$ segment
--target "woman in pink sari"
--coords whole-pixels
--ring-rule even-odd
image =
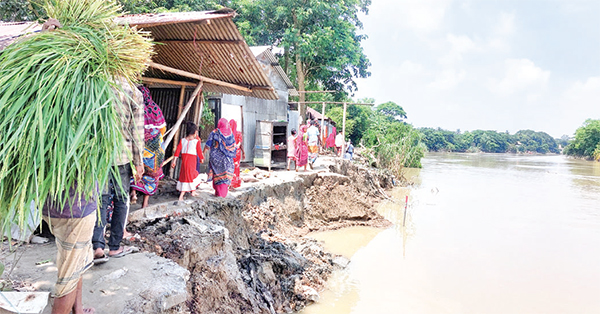
[[[296,150],[295,154],[297,165],[296,171],[303,166],[305,171],[307,170],[308,156],[308,137],[306,133],[307,129],[307,125],[302,125],[298,134],[296,138],[296,145],[295,150]]]
[[[241,132],[237,131],[237,125],[236,120],[232,119],[228,122],[232,133],[234,134],[236,150],[236,156],[233,160],[234,164],[234,173],[230,188],[236,188],[240,187],[242,182],[240,176],[240,169],[241,159],[245,158],[245,155],[242,144],[243,140]]]

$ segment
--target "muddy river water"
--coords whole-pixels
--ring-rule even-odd
[[[381,204],[379,211],[395,225],[386,230],[358,227],[311,235],[324,242],[327,249],[352,259],[347,269],[334,273],[319,302],[306,308],[301,314],[393,313],[600,313],[600,163],[567,159],[562,156],[527,156],[480,154],[436,154],[427,154],[423,161],[423,169],[408,172],[407,177],[413,177],[418,185],[409,189],[398,188],[392,192],[396,202]],[[408,198],[406,221],[404,215],[406,194]]]

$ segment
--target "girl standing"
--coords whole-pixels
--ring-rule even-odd
[[[213,186],[216,196],[225,197],[227,196],[229,186],[233,177],[234,171],[234,164],[233,160],[236,155],[236,143],[235,138],[229,127],[228,121],[222,117],[218,122],[218,128],[212,131],[208,138],[205,146],[205,150],[210,148],[210,152],[208,181],[213,181]]]
[[[201,142],[198,136],[198,127],[193,123],[189,122],[186,128],[186,137],[181,139],[181,140],[177,147],[171,166],[173,169],[176,165],[176,161],[181,153],[181,168],[177,185],[177,190],[181,191],[179,199],[181,202],[186,192],[191,192],[192,196],[196,196],[195,191],[197,187],[201,182],[201,179],[197,170],[197,164],[198,158],[200,163],[204,163],[204,158],[201,147]]]

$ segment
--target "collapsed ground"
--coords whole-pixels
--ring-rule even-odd
[[[169,266],[170,260],[158,261],[148,253],[94,267],[89,274],[94,278],[91,287],[84,277],[85,296],[83,301],[101,303],[111,299],[111,305],[99,308],[99,313],[164,313],[285,313],[299,310],[317,299],[333,269],[346,267],[349,261],[343,257],[330,254],[315,240],[303,236],[313,231],[331,230],[351,226],[366,226],[385,227],[391,224],[378,214],[373,205],[386,196],[384,189],[393,187],[394,178],[388,174],[345,160],[322,156],[313,172],[262,172],[255,175],[264,177],[258,182],[245,184],[226,198],[215,198],[207,192],[196,198],[174,203],[172,188],[165,184],[161,195],[155,198],[162,203],[130,213],[129,229],[137,235],[128,241],[144,250],[176,262],[179,266]],[[17,270],[22,282],[30,282],[29,288],[20,291],[51,291],[51,281],[47,277],[53,265],[32,267],[27,265],[55,256],[51,244],[25,253],[25,259],[30,259]],[[120,302],[109,296],[119,291],[129,291],[134,297],[124,295]],[[147,279],[154,283],[137,284]],[[29,256],[33,251],[42,254]],[[144,272],[153,278],[144,278]]]
[[[173,260],[191,272],[188,288],[191,296],[187,308],[193,313],[281,313],[299,310],[318,299],[318,291],[322,290],[327,279],[336,267],[343,268],[349,263],[345,258],[325,252],[317,241],[303,236],[310,232],[337,229],[355,225],[385,227],[391,225],[374,209],[374,204],[386,195],[384,190],[393,186],[393,177],[371,168],[367,168],[346,160],[329,158],[321,161],[322,168],[313,172],[298,173],[294,180],[272,185],[265,184],[244,190],[231,198],[222,199],[208,196],[192,203],[191,209],[179,209],[163,214],[150,213],[147,217],[142,214],[130,224],[141,237],[137,244],[144,249]]]

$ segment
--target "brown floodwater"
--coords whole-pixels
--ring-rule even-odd
[[[314,234],[331,251],[352,259],[347,269],[334,273],[319,302],[306,308],[301,314],[393,313],[600,313],[600,163],[568,159],[562,156],[527,156],[484,154],[435,154],[425,156],[422,170],[410,170],[407,174],[419,184],[411,189],[398,188],[392,192],[396,202],[380,204],[379,211],[395,225],[385,230],[360,227]],[[405,195],[409,196],[406,219],[404,219]]]

